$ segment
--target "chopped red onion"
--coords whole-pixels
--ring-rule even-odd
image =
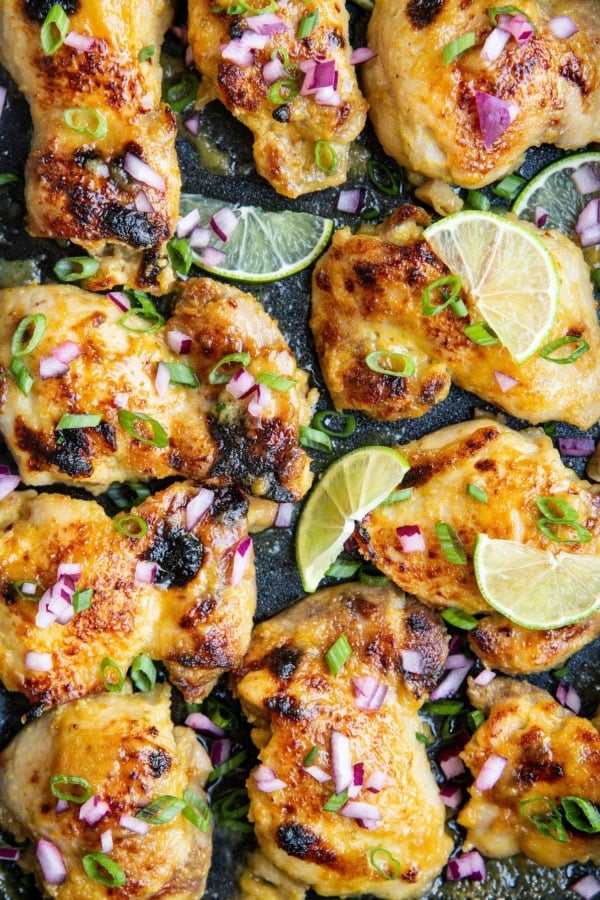
[[[484,144],[489,149],[498,140],[520,111],[517,105],[481,91],[475,91],[475,102]]]
[[[185,50],[184,59],[184,63],[187,68],[193,68],[194,64],[194,60],[193,49],[191,45],[188,45]]]
[[[325,87],[317,90],[314,94],[314,98],[316,103],[323,106],[339,107],[341,105],[342,101],[341,95],[332,87]]]
[[[378,822],[381,821],[382,816],[378,808],[371,804],[359,801],[349,801],[340,809],[340,815],[354,819],[361,819]]]
[[[364,187],[354,188],[355,189],[341,190],[338,198],[337,209],[342,212],[353,214],[358,214],[362,209],[366,192]]]
[[[79,812],[79,819],[84,821],[90,825],[94,825],[110,812],[110,808],[108,804],[96,795],[91,797],[81,805]]]
[[[254,390],[256,383],[253,375],[244,368],[239,368],[230,380],[226,385],[225,389],[230,395],[236,399],[241,399],[247,396],[250,392]]]
[[[106,831],[102,832],[100,836],[101,848],[104,853],[109,853],[113,851],[114,845],[112,833],[111,829],[107,829]]]
[[[366,819],[360,818],[355,821],[359,827],[369,830],[376,830],[378,827],[379,821],[375,819]]]
[[[40,600],[35,619],[35,626],[42,629],[48,629],[56,620],[56,615],[48,609],[48,603],[45,599],[47,591]]]
[[[9,465],[4,464],[0,464],[0,476],[6,475],[10,475],[11,474]]]
[[[150,828],[150,824],[134,816],[124,814],[119,817],[119,825],[127,830],[137,834],[143,835],[147,834]]]
[[[353,765],[353,784],[360,787],[364,784],[364,763],[360,762]]]
[[[4,111],[4,109],[7,97],[7,88],[3,86],[0,86],[0,118]]]
[[[262,76],[266,84],[269,85],[273,84],[284,76],[284,66],[282,60],[277,56],[276,58],[269,61],[262,67]]]
[[[515,39],[519,45],[525,43],[534,33],[534,29],[532,24],[526,16],[521,13],[511,15],[507,14],[502,14],[497,17],[497,23],[500,28],[510,33]]]
[[[320,783],[325,783],[331,780],[331,776],[320,767],[312,765],[303,767],[304,771]]]
[[[158,567],[156,563],[149,560],[141,560],[137,562],[135,570],[135,582],[139,584],[150,584],[154,583],[157,573]]]
[[[575,169],[569,176],[578,193],[582,196],[593,193],[600,190],[600,175],[595,167],[588,163]]]
[[[81,34],[76,32],[70,31],[66,36],[63,43],[79,52],[88,52],[95,48],[97,42],[95,38],[91,36]]]
[[[586,205],[580,213],[575,224],[575,230],[577,234],[581,235],[586,231],[597,226],[600,221],[600,198],[592,198]]]
[[[178,330],[169,330],[166,335],[166,342],[169,348],[175,353],[182,355],[188,354],[191,351],[192,341],[191,337]]]
[[[63,883],[67,876],[67,871],[61,854],[56,845],[44,839],[39,839],[36,850],[36,856],[41,868],[43,878],[48,884],[55,885],[59,885]]]
[[[252,548],[252,539],[248,536],[241,540],[235,551],[230,582],[231,586],[237,586],[241,582],[243,577],[249,566],[252,556],[251,550]]]
[[[331,733],[330,744],[331,765],[334,781],[335,793],[339,794],[350,787],[353,782],[353,768],[352,764],[350,742],[349,737],[333,729]]]
[[[556,692],[556,698],[561,705],[570,709],[577,715],[581,709],[581,699],[578,693],[570,684],[563,679],[558,684]]]
[[[422,674],[424,670],[424,658],[422,653],[418,650],[404,649],[400,651],[403,670],[408,673],[415,674]]]
[[[269,36],[265,34],[260,34],[249,29],[246,29],[242,34],[239,40],[242,46],[251,48],[253,50],[263,50],[269,41]]]
[[[538,228],[542,228],[545,226],[548,219],[549,213],[545,208],[540,206],[536,206],[534,213],[534,223]]]
[[[69,803],[65,800],[58,799],[55,808],[55,814],[61,814],[69,809]]]
[[[20,852],[18,848],[6,847],[0,846],[0,861],[15,862],[19,860],[20,856]]]
[[[482,47],[480,54],[481,58],[487,61],[492,62],[496,60],[502,53],[510,37],[509,32],[496,26],[488,35]]]
[[[41,357],[39,364],[39,375],[42,380],[46,380],[52,378],[64,376],[69,370],[69,366],[53,356]]]
[[[447,674],[431,693],[430,698],[434,700],[444,699],[453,696],[462,684],[468,673],[471,667],[472,663],[467,664],[469,665],[453,669]]]
[[[185,720],[185,725],[199,732],[213,734],[217,736],[223,736],[226,734],[225,730],[217,725],[207,716],[200,712],[195,712],[188,715]]]
[[[138,157],[128,151],[124,157],[123,164],[123,168],[134,180],[154,188],[160,191],[166,191],[166,185],[163,177],[146,163]]]
[[[457,668],[470,667],[472,664],[472,660],[463,653],[457,653],[455,654],[451,654],[447,657],[445,667],[446,670],[452,670]]]
[[[380,709],[388,690],[388,686],[379,682],[373,675],[362,676],[351,678],[354,696],[354,705],[359,709],[370,711],[376,711]]]
[[[154,382],[156,391],[160,398],[165,398],[170,382],[170,375],[169,370],[165,364],[162,361],[158,363]]]
[[[279,502],[276,516],[274,522],[274,527],[289,527],[292,523],[295,506],[293,502],[285,502],[280,504]]]
[[[494,370],[494,376],[500,389],[505,394],[519,384],[519,381],[508,374]]]
[[[247,27],[258,34],[271,36],[272,35],[287,32],[287,24],[274,13],[263,13],[257,15],[249,16],[246,20]]]
[[[495,679],[496,673],[489,669],[485,668],[473,679],[473,683],[479,686],[485,686]]]
[[[571,17],[567,15],[559,15],[549,20],[549,26],[555,37],[562,39],[570,37],[579,31],[579,27]]]
[[[600,882],[593,874],[588,874],[577,880],[569,885],[569,889],[573,891],[586,900],[592,900],[600,891]]]
[[[418,525],[408,525],[404,526],[400,526],[396,529],[396,533],[399,539],[401,547],[404,553],[416,552],[420,552],[426,549],[424,538]]]
[[[373,793],[377,793],[381,791],[387,782],[387,777],[383,771],[379,770],[374,770],[369,776],[364,785],[367,790]]]
[[[368,47],[360,47],[353,50],[350,56],[350,65],[356,65],[361,64],[371,59],[377,54]]]
[[[463,798],[463,791],[460,785],[455,785],[447,783],[442,785],[439,792],[441,801],[445,807],[452,809],[456,809],[461,805]]]
[[[195,113],[184,121],[184,124],[187,130],[194,136],[198,136],[200,128],[200,113]]]
[[[475,786],[478,790],[483,791],[489,790],[494,786],[501,776],[508,762],[507,758],[493,752],[484,762],[478,775],[475,781]]]
[[[320,88],[331,88],[335,89],[337,85],[336,70],[335,62],[331,60],[320,61],[316,60],[308,61],[315,64],[305,68],[300,63],[300,67],[306,73],[301,88],[301,95],[315,94]]]
[[[19,476],[5,473],[1,473],[0,476],[0,500],[5,498],[9,494],[16,489],[16,487],[20,484],[20,480]]]
[[[582,247],[585,248],[600,244],[600,224],[598,224],[586,229],[579,233],[579,240]]]
[[[576,438],[558,437],[557,442],[559,451],[562,455],[574,457],[587,456],[593,453],[595,448],[594,440],[590,438]]]
[[[203,264],[210,268],[216,268],[220,267],[227,257],[225,252],[213,247],[207,246],[203,253],[202,260]]]
[[[458,753],[456,746],[449,746],[441,749],[437,755],[437,762],[444,775],[448,779],[453,779],[465,773],[465,767]]]
[[[351,784],[347,790],[347,799],[354,799],[360,794],[361,790],[361,786],[359,785]]]
[[[25,667],[33,671],[46,672],[52,670],[53,666],[52,657],[50,653],[46,653],[30,651],[25,655]]]
[[[201,221],[199,209],[194,207],[189,213],[179,219],[176,226],[176,236],[179,238],[185,238],[189,237],[194,229],[199,226]]]
[[[124,312],[128,311],[131,307],[131,302],[127,294],[122,291],[112,291],[107,294],[108,299],[110,299],[120,310]]]
[[[134,198],[134,205],[137,211],[142,212],[149,213],[154,212],[154,208],[149,199],[145,191],[141,189],[136,194]]]
[[[218,237],[225,243],[232,235],[238,226],[238,219],[232,209],[228,207],[224,207],[213,214],[210,220],[210,226]]]
[[[232,62],[241,67],[248,67],[253,65],[254,61],[254,54],[253,49],[242,43],[240,39],[233,39],[226,44],[221,46],[221,55],[224,60]]]
[[[205,512],[209,510],[215,496],[214,491],[202,487],[199,492],[189,501],[186,507],[186,531],[192,531],[201,519]]]
[[[248,404],[248,412],[252,417],[260,418],[265,409],[269,406],[272,398],[272,394],[269,388],[266,385],[258,383],[255,387],[253,391],[251,392]]]
[[[190,236],[189,241],[190,248],[193,250],[198,250],[207,248],[213,250],[220,255],[224,251],[219,251],[214,248],[209,248],[210,241],[213,236],[213,232],[211,228],[200,226],[193,230]],[[225,259],[225,253],[216,263],[212,263],[213,265],[217,265]],[[207,265],[211,264],[209,261],[205,260]]]
[[[449,860],[446,870],[446,877],[450,880],[458,880],[468,878],[474,881],[484,881],[486,878],[486,871],[485,862],[479,851],[473,850],[453,859]]]
[[[57,573],[57,579],[69,578],[76,582],[81,578],[83,571],[82,564],[74,562],[62,562],[58,564]]]
[[[283,781],[277,778],[273,770],[265,765],[260,765],[253,773],[257,788],[262,791],[269,793],[287,787],[287,784]]]
[[[232,742],[229,738],[222,738],[224,739],[215,740],[211,748],[210,757],[213,766],[219,766],[229,758],[231,754]]]
[[[53,350],[52,355],[64,364],[68,364],[73,361],[82,354],[82,349],[78,344],[71,340],[67,340],[60,344]]]

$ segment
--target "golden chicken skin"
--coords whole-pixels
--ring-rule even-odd
[[[299,444],[299,428],[310,421],[311,409],[306,373],[300,369],[276,324],[253,296],[206,278],[187,281],[171,318],[166,321],[146,298],[125,313],[107,296],[94,295],[68,285],[31,286],[0,291],[0,367],[5,373],[0,389],[0,429],[26,483],[38,485],[60,482],[80,485],[98,493],[112,482],[182,475],[196,480],[215,475],[233,478],[253,494],[279,501],[300,499],[311,484],[310,460]]]
[[[79,500],[60,495],[15,491],[0,503],[0,679],[9,690],[23,692],[32,703],[51,706],[117,685],[140,653],[164,662],[172,682],[190,703],[207,695],[221,674],[240,663],[249,643],[256,598],[252,543],[247,534],[244,497],[234,488],[216,483],[177,483],[147,499],[130,514],[121,513],[111,520],[95,501]]]
[[[464,286],[460,293],[468,314],[461,317],[449,306],[434,314],[429,314],[422,298],[428,287],[451,273],[422,236],[421,227],[429,222],[427,214],[414,206],[401,207],[372,234],[352,234],[347,227],[335,233],[331,247],[317,263],[313,275],[311,326],[323,375],[336,409],[357,409],[377,419],[392,420],[422,416],[447,397],[452,382],[494,404],[511,415],[535,423],[560,420],[588,430],[600,417],[600,330],[589,271],[580,248],[559,232],[535,230],[556,261],[560,284],[558,313],[548,337],[548,344],[567,335],[587,341],[590,349],[569,365],[561,365],[537,353],[519,365],[501,343],[483,346],[468,338],[464,328],[482,320],[475,299]]]
[[[172,111],[161,103],[160,46],[173,15],[169,0],[149,4],[119,0],[99,3],[92,0],[63,0],[59,5],[37,0],[2,0],[0,7],[0,60],[29,101],[33,122],[33,142],[25,173],[28,230],[33,236],[71,241],[89,252],[96,262],[86,284],[96,291],[123,284],[160,294],[174,282],[165,248],[178,218],[180,178],[175,146],[176,124]]]
[[[415,736],[420,730],[418,711],[443,668],[447,652],[447,636],[437,616],[390,586],[381,588],[349,583],[318,592],[255,628],[250,648],[234,680],[245,713],[253,724],[252,739],[259,749],[259,765],[248,778],[251,818],[266,866],[253,859],[242,881],[248,889],[259,880],[286,886],[291,878],[325,896],[367,894],[384,898],[418,897],[426,891],[445,863],[453,844],[445,829],[445,815],[424,747]],[[285,873],[283,884],[268,874],[270,864]]]
[[[476,848],[488,857],[502,858],[521,852],[541,865],[555,867],[570,863],[600,860],[600,837],[590,829],[585,810],[590,809],[597,822],[597,805],[600,801],[600,735],[591,722],[577,716],[554,700],[547,692],[528,683],[497,678],[484,687],[470,683],[469,695],[474,705],[485,712],[487,719],[476,731],[460,755],[475,778],[468,802],[459,815],[458,822],[467,829],[465,846]]]
[[[189,0],[188,34],[196,65],[203,76],[200,97],[201,105],[218,98],[229,111],[253,132],[255,161],[258,173],[266,179],[278,193],[291,198],[345,182],[349,159],[349,144],[364,128],[367,106],[357,86],[348,34],[348,16],[344,4],[334,0],[319,3],[289,0],[262,9],[214,4],[211,0]]]
[[[173,725],[170,712],[170,688],[163,684],[150,693],[103,694],[74,701],[48,713],[27,725],[0,755],[0,825],[19,840],[32,842],[19,861],[33,873],[43,894],[61,900],[79,900],[176,898],[180,900],[195,900],[203,894],[210,861],[212,827],[203,787],[212,765],[191,729]]]
[[[597,491],[563,464],[549,437],[539,430],[517,432],[492,420],[479,419],[447,427],[401,447],[411,466],[401,485],[413,491],[408,499],[375,509],[362,520],[354,533],[361,553],[401,588],[415,594],[423,602],[437,609],[455,607],[472,614],[493,612],[479,591],[473,566],[473,552],[477,534],[517,541],[545,551],[597,555],[600,551],[600,504]],[[490,666],[515,674],[536,672],[558,665],[600,633],[599,613],[573,626],[551,630],[526,630],[495,614],[484,618],[469,635],[472,649]],[[536,525],[541,516],[536,500],[550,496],[567,504],[576,514],[578,523],[587,533],[586,542],[575,541],[583,535],[570,529],[557,535],[576,543],[556,543]],[[440,523],[450,526],[465,554],[464,565],[449,561],[435,530]],[[466,489],[471,485],[485,494],[485,503]],[[408,540],[409,534],[418,540],[418,546]]]
[[[376,4],[369,22],[368,45],[376,55],[365,65],[363,82],[376,134],[387,153],[408,169],[468,188],[480,187],[502,177],[520,166],[528,148],[550,142],[567,151],[579,148],[600,137],[600,12],[596,0],[524,0],[516,6],[493,7],[485,0],[384,0]]]

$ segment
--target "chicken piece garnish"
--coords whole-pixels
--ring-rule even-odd
[[[0,366],[6,374],[0,392],[0,429],[26,483],[40,486],[59,482],[82,485],[96,494],[113,482],[182,475],[197,480],[216,475],[229,477],[244,485],[248,492],[281,502],[301,498],[312,482],[308,457],[299,444],[299,429],[310,422],[311,408],[306,373],[299,368],[277,325],[253,296],[206,278],[187,281],[171,318],[166,321],[155,311],[148,312],[148,298],[141,316],[123,312],[107,297],[84,292],[72,286],[34,286],[0,291]],[[228,380],[238,369],[243,377],[242,387],[234,393]],[[64,351],[72,351],[71,361],[63,365],[57,357]]]
[[[429,285],[451,273],[419,232],[429,219],[422,209],[401,206],[374,234],[352,234],[347,227],[335,233],[332,245],[314,269],[311,325],[325,381],[337,409],[357,409],[378,419],[389,420],[420,416],[446,398],[452,382],[495,404],[510,414],[534,423],[561,420],[587,430],[600,418],[600,330],[589,272],[580,248],[559,232],[535,230],[552,254],[558,268],[560,287],[558,314],[547,338],[548,344],[567,335],[581,337],[591,347],[570,365],[560,365],[537,354],[518,365],[502,344],[482,346],[470,339],[463,329],[473,321],[481,321],[474,299],[463,288],[461,295],[470,316],[459,316],[449,307],[434,315],[423,314],[422,294]],[[414,364],[414,372],[406,376],[385,374],[395,361],[398,373],[406,370],[404,356]],[[379,370],[371,368],[367,360],[380,353]],[[513,381],[510,391],[502,390],[505,383],[498,373]]]
[[[437,609],[455,607],[469,613],[491,613],[491,609],[478,589],[472,562],[475,539],[480,532],[494,538],[518,541],[549,552],[600,554],[600,501],[594,489],[563,464],[549,437],[535,429],[519,433],[492,420],[479,419],[445,428],[400,448],[411,464],[401,486],[413,490],[409,499],[377,508],[363,519],[355,533],[360,552],[398,585]],[[546,631],[528,631],[495,614],[480,621],[480,626],[469,633],[471,646],[487,663],[510,673],[532,673],[558,665],[599,634],[600,615],[596,614],[578,625]],[[565,502],[577,513],[577,521],[589,532],[589,543],[556,543],[544,535],[536,523],[541,518],[536,499],[550,496]],[[448,525],[465,552],[465,565],[448,561],[435,529],[441,523]],[[404,552],[397,528],[416,525],[425,545],[424,552]],[[474,498],[467,489],[470,484],[485,494],[486,503]]]
[[[77,700],[48,713],[27,725],[0,755],[0,827],[12,832],[19,841],[31,840],[33,845],[20,855],[23,867],[33,871],[44,894],[64,900],[88,900],[175,897],[179,900],[195,900],[203,894],[210,861],[212,839],[210,817],[203,786],[211,769],[209,758],[191,729],[171,723],[169,685],[161,685],[151,693],[104,694]],[[64,812],[56,807],[62,796],[75,798],[64,802]]]
[[[350,63],[351,50],[348,33],[348,15],[344,5],[328,0],[318,3],[290,0],[262,9],[224,4],[222,8],[212,0],[190,0],[188,33],[196,65],[203,76],[201,103],[219,99],[229,111],[254,133],[254,159],[258,172],[281,194],[291,197],[341,184],[345,181],[349,158],[349,144],[361,131],[365,123],[367,105],[358,88],[354,68]]]
[[[427,0],[378,0],[369,22],[368,45],[377,55],[364,66],[364,84],[372,121],[383,148],[405,168],[466,187],[481,187],[517,169],[528,148],[550,142],[565,150],[580,148],[600,137],[600,85],[599,80],[600,12],[596,0],[573,0],[566,6],[562,0],[523,0],[517,6],[492,8],[486,0]],[[577,31],[571,37],[558,37],[552,32],[551,18],[568,12]],[[452,58],[446,63],[443,54]]]
[[[444,812],[423,744],[415,736],[421,729],[417,712],[443,669],[447,651],[447,636],[435,614],[391,587],[378,588],[346,583],[317,593],[255,628],[249,651],[234,678],[243,708],[253,725],[252,739],[259,748],[260,765],[249,776],[250,813],[261,850],[270,863],[290,877],[327,896],[369,893],[376,897],[397,898],[420,896],[438,875],[453,845],[444,827]],[[252,876],[277,883],[265,868],[252,861],[252,875],[243,880],[249,890]]]
[[[173,112],[161,102],[161,69],[158,57],[164,34],[172,19],[172,5],[166,0],[144,6],[125,0],[97,3],[87,0],[63,1],[52,25],[44,21],[51,6],[56,11],[57,4],[3,0],[0,17],[0,62],[7,69],[30,103],[34,129],[33,142],[25,174],[28,231],[34,236],[71,241],[88,251],[100,265],[85,283],[96,291],[123,284],[158,293],[168,290],[174,280],[165,248],[178,218],[180,178],[175,146],[176,124]],[[46,42],[60,44],[53,53]],[[59,31],[66,40],[57,39]]]
[[[179,482],[149,498],[127,515],[121,513],[111,520],[96,502],[30,491],[13,493],[0,504],[0,679],[9,690],[23,692],[31,702],[51,706],[94,692],[120,678],[139,654],[164,661],[172,681],[190,702],[206,696],[222,672],[239,665],[249,643],[256,598],[252,545],[247,534],[244,496],[235,488],[208,482],[202,486]]]
[[[486,713],[487,719],[477,730],[461,754],[476,780],[470,790],[471,797],[457,821],[467,829],[465,847],[473,846],[487,856],[497,858],[523,853],[541,865],[553,867],[566,865],[571,862],[600,861],[600,837],[588,827],[585,809],[591,810],[597,832],[598,813],[595,804],[600,803],[600,735],[589,720],[578,717],[553,699],[547,692],[528,683],[498,677],[484,687],[470,683],[469,696],[474,705]]]

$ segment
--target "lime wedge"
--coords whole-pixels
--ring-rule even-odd
[[[423,232],[431,246],[452,272],[459,275],[476,309],[519,364],[527,359],[543,345],[552,327],[558,308],[560,284],[555,261],[541,238],[530,228],[489,212],[466,211],[441,219]]]
[[[200,226],[207,227],[213,214],[224,208],[230,208],[238,220],[238,225],[225,243],[214,233],[209,245],[226,253],[224,260],[217,266],[208,265],[202,260],[203,250],[193,251],[193,262],[201,268],[225,278],[248,282],[269,282],[293,275],[310,265],[325,249],[331,237],[334,225],[333,220],[303,212],[294,212],[287,210],[276,212],[268,211],[258,207],[233,205],[199,195],[182,194],[179,213],[183,216],[195,209],[200,212]]]
[[[333,463],[312,490],[302,510],[296,533],[296,558],[304,589],[308,592],[314,591],[330,566],[342,550],[345,542],[354,530],[355,523],[386,499],[402,480],[409,467],[409,463],[403,454],[393,448],[381,446],[365,446],[347,454]]]
[[[478,587],[486,601],[496,610],[523,627],[534,629],[556,629],[588,617],[600,608],[600,556],[562,552],[555,554],[510,540],[492,539],[481,533],[476,540],[474,555],[474,567]]]

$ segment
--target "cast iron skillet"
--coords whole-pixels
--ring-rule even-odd
[[[215,103],[202,114],[202,134],[230,159],[229,175],[214,174],[201,163],[197,148],[181,133],[178,145],[184,192],[199,193],[229,201],[273,209],[294,208],[335,218],[337,226],[359,227],[359,218],[336,212],[338,190],[329,190],[290,201],[276,194],[255,172],[252,160],[250,133]],[[54,260],[69,253],[71,248],[30,238],[25,231],[22,175],[31,137],[31,123],[27,105],[7,76],[0,68],[0,82],[9,88],[8,105],[0,123],[0,171],[19,175],[21,184],[0,190],[0,282],[6,284],[7,272],[2,262],[28,260],[27,271],[34,271],[40,280],[54,280],[51,271]],[[520,857],[505,861],[488,863],[488,879],[483,883],[437,881],[429,897],[475,898],[499,900],[510,893],[513,900],[557,900],[574,896],[566,886],[579,875],[595,867],[576,865],[560,870],[548,870]],[[357,415],[357,430],[350,440],[335,440],[334,457],[313,453],[316,473],[337,456],[364,444],[397,444],[416,439],[443,426],[470,419],[475,408],[497,411],[472,395],[453,387],[446,401],[421,418],[397,423],[382,423]],[[310,271],[306,271],[278,283],[249,288],[278,321],[301,365],[309,370],[321,393],[319,408],[332,407],[323,385],[308,326],[310,295]],[[256,537],[259,621],[272,615],[303,596],[301,585],[294,563],[293,529],[276,529]],[[236,895],[236,874],[243,854],[241,845],[253,842],[221,828],[216,828],[214,859],[205,896],[211,900],[232,900]],[[348,186],[364,185],[367,189],[366,207],[376,207],[383,213],[412,198],[403,180],[399,197],[391,199],[375,189],[365,174],[364,159],[372,156],[384,162],[403,179],[395,164],[384,156],[369,126],[357,143],[356,163],[349,175]],[[593,715],[599,702],[598,675],[598,641],[572,659],[569,668],[572,680],[584,699],[583,715]],[[21,696],[7,693],[0,685],[0,748],[7,744],[20,727],[29,705]],[[31,880],[23,878],[15,865],[0,865],[0,900],[40,897]],[[528,177],[561,155],[554,147],[542,147],[530,152],[521,173]],[[362,45],[366,15],[355,8],[353,18],[354,46]],[[552,691],[556,684],[549,674],[531,680]],[[557,435],[582,434],[576,429],[559,423]],[[516,428],[526,427],[527,423],[509,418],[507,423]],[[598,440],[600,429],[597,425],[588,434]],[[0,460],[8,460],[7,450],[0,445]],[[85,491],[70,491],[79,496],[89,499]],[[583,475],[583,461],[579,461],[576,470]],[[14,268],[9,267],[9,276],[19,277]],[[242,740],[249,740],[242,726]],[[105,500],[109,512],[116,510]],[[458,847],[462,838],[456,829]]]

